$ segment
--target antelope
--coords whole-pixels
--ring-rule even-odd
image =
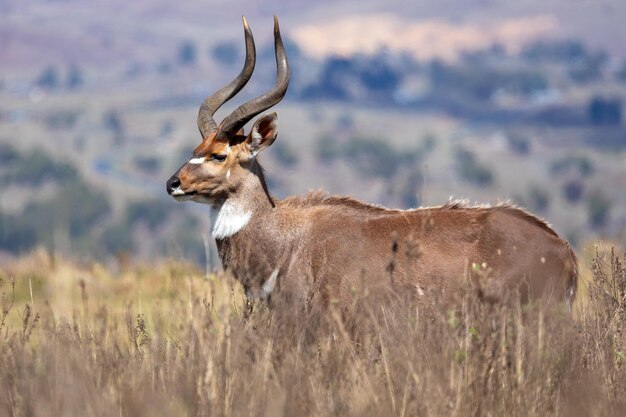
[[[278,132],[277,113],[266,114],[256,120],[247,135],[243,127],[256,116],[280,102],[289,87],[290,70],[277,19],[274,17],[274,36],[277,76],[275,87],[265,94],[240,105],[218,125],[212,115],[241,90],[251,77],[255,64],[255,43],[245,16],[243,20],[246,51],[245,63],[239,75],[227,85],[204,100],[200,107],[197,122],[202,139],[191,156],[166,183],[167,193],[178,201],[192,201],[212,205],[213,218],[212,232],[223,267],[241,283],[249,299],[287,298],[305,303],[316,302],[326,305],[332,302],[349,303],[355,288],[366,286],[372,291],[387,285],[423,296],[426,289],[452,287],[468,277],[486,271],[509,287],[518,288],[524,300],[550,297],[571,304],[575,297],[577,284],[577,262],[573,250],[545,221],[524,210],[511,205],[474,206],[456,201],[436,207],[396,210],[361,202],[349,197],[329,196],[319,192],[276,200],[269,191],[257,156],[276,140]]]

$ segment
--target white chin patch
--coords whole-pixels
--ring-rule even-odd
[[[251,218],[251,212],[242,208],[237,204],[226,200],[221,206],[214,207],[212,210],[213,224],[212,236],[216,239],[222,239],[233,236],[235,234],[245,227]]]
[[[175,196],[180,196],[185,195],[185,192],[179,188],[177,188],[173,190],[172,189],[171,196],[177,197]]]

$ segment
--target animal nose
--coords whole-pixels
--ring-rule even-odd
[[[169,194],[171,194],[172,193],[174,189],[179,188],[181,184],[179,179],[177,176],[173,176],[167,181],[166,185],[166,189]]]

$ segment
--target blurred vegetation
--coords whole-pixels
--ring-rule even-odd
[[[119,135],[123,134],[124,129],[124,125],[121,117],[118,111],[113,109],[109,109],[103,116],[103,123],[104,127],[114,134]]]
[[[55,89],[59,87],[61,82],[60,79],[60,75],[57,68],[54,66],[47,66],[41,73],[36,80],[35,83],[39,87],[51,90]]]
[[[243,56],[240,51],[239,44],[233,41],[222,41],[217,43],[211,48],[209,52],[209,56],[213,58],[217,63],[222,64],[228,66],[234,65],[238,65],[243,60]]]
[[[133,158],[134,166],[140,171],[146,174],[153,174],[157,173],[160,169],[162,165],[161,159],[157,157],[153,156],[144,156],[138,155]]]
[[[75,90],[79,89],[83,86],[84,82],[84,78],[83,73],[80,67],[74,64],[69,68],[66,80],[66,87],[71,90]]]
[[[590,192],[588,200],[588,216],[591,227],[595,229],[600,229],[605,227],[609,219],[612,203],[608,196],[600,189],[595,189]]]
[[[186,40],[181,42],[178,48],[177,56],[178,64],[185,66],[195,65],[197,58],[197,48],[194,42],[190,40]]]
[[[351,304],[321,306],[313,301],[308,309],[274,296],[272,308],[257,301],[247,315],[241,286],[225,273],[207,276],[196,268],[174,261],[127,265],[113,270],[96,263],[73,264],[40,252],[0,265],[0,387],[0,407],[7,415],[151,416],[382,416],[506,416],[517,417],[624,416],[626,409],[626,267],[613,250],[595,249],[587,281],[580,285],[573,318],[564,304],[545,299],[523,305],[518,292],[487,275],[473,283],[465,280],[456,291],[435,286],[420,286],[426,297],[412,297],[387,289],[354,288]]]
[[[449,92],[456,94],[462,94],[471,99],[481,101],[490,100],[497,91],[505,91],[510,94],[524,96],[547,89],[548,85],[547,79],[540,71],[521,69],[507,70],[492,68],[487,66],[466,64],[459,66],[455,66],[436,61],[431,64],[429,71],[434,88],[444,93]]]
[[[579,41],[573,40],[551,41],[541,40],[532,43],[524,48],[521,54],[524,58],[536,63],[547,62],[572,64],[585,59],[588,54],[586,47]]]
[[[622,122],[622,101],[618,98],[605,98],[597,96],[590,100],[588,112],[591,123],[595,125],[620,125]]]
[[[286,167],[292,167],[298,164],[299,160],[298,156],[292,146],[288,144],[283,141],[276,141],[272,146],[272,153],[279,163]]]
[[[531,148],[529,139],[520,133],[512,132],[507,133],[507,143],[511,151],[516,154],[520,156],[526,156],[530,154]]]
[[[530,189],[528,193],[528,200],[529,208],[534,211],[538,213],[544,213],[548,211],[550,204],[550,195],[548,191],[543,187],[537,185],[533,185]]]
[[[588,157],[578,154],[569,154],[571,155],[564,156],[554,160],[550,166],[550,171],[552,175],[577,174],[585,178],[589,177],[594,174],[595,170],[593,163]]]
[[[345,100],[355,98],[362,98],[364,94],[369,99],[391,101],[394,93],[399,86],[403,75],[395,68],[390,65],[387,54],[379,54],[372,56],[338,57],[327,58],[324,62],[318,79],[305,87],[302,92],[302,97],[306,99],[320,99]]]
[[[44,68],[34,81],[34,85],[45,90],[51,91],[66,88],[69,90],[78,90],[84,85],[84,77],[83,72],[79,66],[75,64],[72,64],[63,71],[54,65],[50,65]],[[61,74],[65,72],[65,77]]]
[[[78,176],[77,171],[74,166],[67,162],[61,162],[51,158],[44,152],[40,150],[33,150],[32,152],[20,153],[15,148],[10,145],[2,144],[0,147],[0,179],[5,185],[30,186],[39,186],[47,182],[70,182],[76,180]]]
[[[161,232],[169,223],[169,217],[175,208],[191,219],[184,207],[174,207],[176,202],[162,199],[141,199],[126,203],[121,213],[117,214],[113,211],[107,195],[103,190],[85,181],[72,164],[58,161],[41,150],[21,152],[9,144],[0,144],[0,177],[6,185],[13,185],[29,191],[32,195],[17,212],[7,211],[0,206],[0,250],[15,254],[31,250],[38,246],[44,246],[50,250],[57,250],[57,244],[65,245],[75,243],[74,252],[79,253],[90,252],[90,257],[105,258],[110,255],[133,252],[139,249],[135,242],[138,230],[145,229],[150,236],[161,243],[161,250],[166,248],[167,233],[161,237]],[[204,251],[202,243],[179,234],[185,248],[190,251],[191,259],[204,260],[197,255]],[[51,185],[50,191],[39,196],[43,184]],[[105,251],[93,252],[98,245]],[[193,230],[185,229],[185,233],[193,234]],[[151,161],[148,166],[153,169]]]
[[[201,224],[197,218],[185,214],[177,218],[170,237],[162,244],[163,253],[173,254],[179,257],[179,259],[185,259],[195,263],[197,265],[203,265],[207,262],[205,249],[205,243],[203,240],[202,234],[198,232],[201,228]]]
[[[394,176],[402,166],[417,166],[425,156],[434,149],[434,141],[431,137],[425,138],[421,146],[413,149],[396,150],[388,141],[366,137],[355,136],[342,141],[330,136],[323,136],[316,140],[316,155],[321,163],[330,163],[336,160],[343,160],[349,163],[354,170],[367,177],[389,178]]]
[[[45,123],[49,129],[64,129],[68,130],[74,128],[80,116],[80,112],[75,110],[60,110],[51,112],[45,116]]]
[[[455,154],[456,166],[459,177],[469,182],[478,186],[485,187],[492,185],[494,181],[494,176],[491,170],[480,162],[478,160],[473,152],[460,146],[456,149]]]
[[[568,202],[574,203],[578,203],[582,198],[584,193],[585,187],[584,183],[578,179],[573,179],[566,182],[563,186],[563,195]]]
[[[75,178],[70,181],[66,181],[57,189],[53,195],[40,200],[34,200],[28,203],[19,215],[8,213],[1,213],[0,221],[0,249],[13,253],[18,253],[42,244],[50,248],[54,248],[55,242],[55,234],[60,233],[67,233],[71,239],[76,239],[91,235],[95,225],[110,213],[110,207],[107,199],[102,193],[94,190],[92,186],[85,184],[80,178]]]

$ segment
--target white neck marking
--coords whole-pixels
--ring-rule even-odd
[[[245,227],[251,218],[251,211],[245,209],[240,205],[235,202],[227,201],[219,206],[212,208],[212,225],[213,223],[212,236],[216,239],[222,239],[233,236],[235,234]]]

